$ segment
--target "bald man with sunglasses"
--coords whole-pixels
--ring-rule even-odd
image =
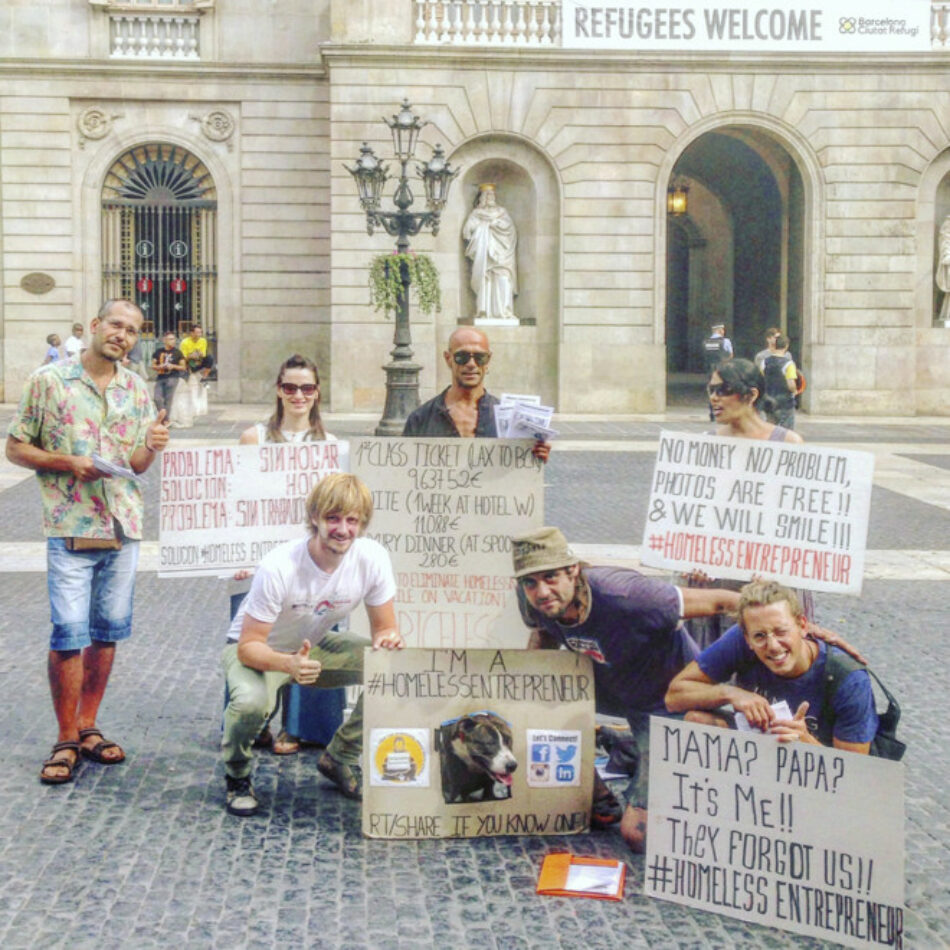
[[[460,327],[453,332],[443,355],[451,374],[451,385],[412,412],[406,421],[403,436],[431,437],[496,438],[497,432],[493,408],[500,401],[485,390],[484,379],[492,356],[487,335],[472,327]],[[533,449],[533,455],[544,463],[550,455],[550,443],[537,441]]]

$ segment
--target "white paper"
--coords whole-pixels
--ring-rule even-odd
[[[510,422],[515,409],[514,405],[503,405],[499,404],[494,406],[494,414],[497,436],[499,438],[507,438],[509,435]]]
[[[615,866],[571,864],[563,890],[582,892],[593,892],[607,894],[615,894],[620,884],[621,871],[622,865],[618,861]]]
[[[776,719],[789,720],[793,718],[792,713],[786,700],[782,700],[776,703],[770,705],[775,715]],[[735,716],[736,726],[739,731],[761,731],[752,726],[749,722],[747,718],[742,712],[736,711]]]
[[[517,405],[514,409],[508,429],[507,437],[512,438],[537,438],[545,440],[557,434],[555,430],[550,427],[550,422],[553,415],[553,407]]]
[[[91,458],[96,468],[105,474],[115,477],[122,477],[130,479],[136,482],[140,482],[140,477],[130,468],[117,465],[105,459],[97,454],[93,454]]]
[[[500,406],[506,406],[518,404],[527,405],[541,405],[541,395],[503,393],[500,400]]]

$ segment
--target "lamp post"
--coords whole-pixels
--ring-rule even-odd
[[[435,146],[432,157],[426,164],[416,166],[417,175],[422,179],[428,211],[412,212],[408,210],[414,201],[407,174],[407,166],[413,158],[419,134],[426,123],[413,113],[408,99],[404,99],[398,114],[383,120],[391,130],[395,156],[401,167],[398,184],[393,196],[394,211],[380,211],[380,197],[383,186],[389,177],[388,166],[382,164],[367,143],[363,143],[354,168],[346,167],[355,180],[361,204],[366,214],[367,232],[371,236],[378,225],[396,239],[396,254],[406,254],[409,250],[409,239],[424,229],[431,229],[433,236],[438,233],[441,212],[445,205],[450,185],[459,170],[450,168],[440,144]],[[407,265],[400,260],[401,287],[395,314],[394,345],[391,362],[383,367],[386,374],[386,400],[383,416],[374,433],[380,436],[401,435],[406,416],[419,405],[418,378],[421,366],[413,361],[409,315],[409,297],[410,277]]]

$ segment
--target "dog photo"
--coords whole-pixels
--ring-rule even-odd
[[[496,801],[511,798],[513,776],[518,764],[512,748],[512,732],[509,722],[491,711],[478,711],[444,722],[435,732],[435,743],[440,759],[443,799],[448,804]]]

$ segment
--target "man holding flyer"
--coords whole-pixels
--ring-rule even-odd
[[[498,438],[494,409],[499,400],[485,389],[484,380],[492,356],[487,335],[472,327],[460,327],[453,332],[443,355],[452,377],[450,386],[411,413],[404,424],[403,436],[435,437]],[[550,443],[538,440],[533,447],[533,456],[546,463],[550,453]]]

